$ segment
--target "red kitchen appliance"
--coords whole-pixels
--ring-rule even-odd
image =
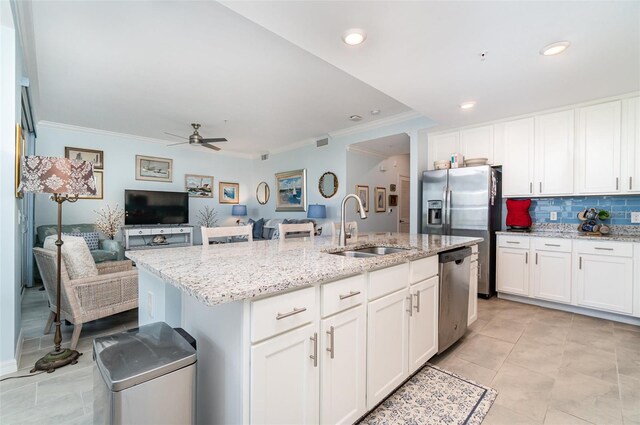
[[[507,211],[506,224],[508,228],[508,231],[519,232],[529,232],[532,224],[532,220],[529,211],[531,204],[531,199],[507,199],[506,203]]]

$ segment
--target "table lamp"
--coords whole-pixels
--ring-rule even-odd
[[[323,219],[326,218],[326,206],[324,205],[314,204],[316,205],[309,205],[307,214],[307,218],[319,218]]]
[[[76,364],[80,355],[78,351],[69,349],[61,349],[62,342],[60,309],[61,301],[61,264],[62,256],[61,249],[63,242],[61,237],[62,219],[62,205],[64,201],[77,202],[79,195],[96,195],[96,184],[93,170],[93,166],[91,162],[55,157],[33,156],[25,156],[22,161],[22,173],[19,191],[23,193],[51,193],[51,200],[58,203],[57,226],[57,239],[55,243],[57,247],[56,294],[56,308],[54,346],[54,350],[38,360],[30,373],[40,370],[50,372],[69,364]]]
[[[247,206],[245,205],[234,205],[232,208],[232,216],[246,216],[247,214]],[[236,223],[239,225],[240,223],[240,219],[237,219]]]

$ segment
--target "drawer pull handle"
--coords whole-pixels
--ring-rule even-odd
[[[558,244],[551,244],[545,243],[545,246],[555,247],[559,247],[562,245]]]
[[[612,251],[615,249],[611,248],[597,247],[594,248],[597,250],[601,250]]]
[[[538,254],[536,251],[535,256],[535,263],[537,266],[538,262]]]
[[[582,270],[582,258],[580,255],[579,260],[579,269]]]
[[[359,291],[350,291],[350,293],[345,295],[339,295],[339,299],[342,300],[358,295],[362,292]]]
[[[313,343],[313,354],[308,357],[313,360],[314,366],[315,367],[317,367],[318,363],[318,337],[317,333],[314,333],[312,337],[310,337],[310,339]]]
[[[525,264],[528,264],[528,252],[526,252],[525,255]]]
[[[409,314],[410,318],[412,315],[412,311],[413,309],[412,304],[412,300],[413,300],[412,296],[408,296],[407,298],[409,303],[409,306],[407,310],[406,310]]]
[[[418,290],[414,295],[416,298],[416,302],[414,306],[413,307],[416,311],[418,314],[420,311],[420,290]]]
[[[143,232],[141,230],[137,233],[142,234]]]
[[[277,314],[276,319],[277,320],[279,320],[298,314],[308,310],[304,307],[298,309],[294,307],[294,308],[291,312],[283,313],[285,314],[279,313]]]
[[[330,339],[330,347],[326,348],[326,351],[330,353],[330,358],[334,360],[334,338],[335,330],[333,326],[331,326],[329,331],[325,332],[329,335]]]
[[[520,242],[516,241],[506,241],[506,243],[515,244],[520,244]]]

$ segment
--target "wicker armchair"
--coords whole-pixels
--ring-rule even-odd
[[[63,260],[61,264],[61,317],[74,324],[74,328],[71,343],[71,349],[76,349],[82,327],[84,323],[109,316],[138,307],[138,272],[132,268],[131,260],[101,263],[97,264],[99,276],[76,279],[70,279]],[[55,317],[56,299],[56,251],[47,250],[40,248],[33,248],[36,261],[41,272],[46,291],[49,298],[51,311],[44,330],[45,335],[49,333]]]

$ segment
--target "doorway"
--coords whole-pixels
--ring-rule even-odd
[[[403,233],[409,233],[410,231],[410,180],[409,176],[400,175],[399,180],[399,191],[398,214],[398,232]]]

